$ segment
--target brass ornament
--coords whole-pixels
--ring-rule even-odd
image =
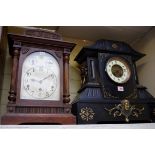
[[[117,56],[113,56],[115,57],[112,57],[108,60],[106,64],[106,68],[105,69],[110,79],[117,83],[121,84],[125,83],[130,79],[131,75],[131,69],[127,61],[123,58]],[[123,76],[124,72],[124,67],[123,69],[122,64],[124,66],[125,66],[126,69],[125,69],[127,73],[125,79],[122,81],[117,81],[112,78],[114,76],[117,80],[117,78],[121,78]],[[116,71],[121,71],[122,73],[122,75],[121,76],[117,76],[113,73],[112,69],[113,71],[114,66],[117,67],[115,66],[119,67],[119,70]],[[120,62],[122,65],[121,65],[117,63],[115,63],[116,62]],[[110,74],[108,70],[110,69],[111,71],[111,72]],[[114,63],[111,63],[113,62],[114,60]],[[110,75],[112,74],[113,76]],[[110,68],[109,67],[110,65]]]
[[[115,43],[113,43],[112,46],[112,48],[117,49],[118,47],[119,46]]]
[[[93,108],[86,107],[84,108],[82,108],[80,114],[79,112],[80,115],[82,120],[87,121],[95,119],[94,118],[95,113],[94,112],[92,109]]]
[[[132,93],[128,96],[124,97],[127,99],[131,99],[129,98],[136,99],[138,97],[137,94],[137,89],[134,89],[133,93]]]
[[[120,97],[112,95],[111,94],[111,93],[106,90],[104,86],[105,85],[102,85],[104,97],[110,98],[108,97],[113,98],[114,98],[118,99]]]
[[[86,81],[88,73],[88,67],[84,64],[83,63],[80,67],[81,75],[81,84],[83,85]]]
[[[142,111],[144,111],[144,107],[140,108],[137,108],[136,105],[131,105],[129,101],[125,99],[126,100],[122,100],[121,103],[122,104],[114,105],[116,106],[110,109],[104,108],[105,110],[109,112],[109,115],[113,115],[115,117],[119,116],[117,117],[119,117],[123,115],[124,117],[125,115],[125,121],[128,122],[129,122],[129,117],[131,116],[136,117],[138,118],[141,113],[142,115]]]

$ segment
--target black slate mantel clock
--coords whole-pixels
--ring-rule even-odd
[[[9,50],[13,60],[12,69],[10,89],[8,99],[9,101],[7,107],[7,114],[2,117],[2,124],[12,124],[16,125],[21,124],[75,124],[75,116],[71,112],[71,106],[69,103],[70,99],[69,88],[69,56],[71,52],[75,45],[74,43],[64,42],[59,34],[53,32],[30,29],[27,30],[25,35],[9,34],[8,33]]]
[[[153,120],[153,109],[152,107],[155,100],[152,95],[147,92],[145,87],[139,85],[136,67],[135,62],[141,58],[145,55],[134,50],[127,44],[123,42],[114,41],[108,40],[99,40],[93,45],[88,47],[84,47],[76,57],[75,60],[80,64],[81,76],[82,85],[78,95],[73,102],[73,106],[72,111],[77,117],[77,123],[80,124],[106,123],[135,122],[149,122]]]

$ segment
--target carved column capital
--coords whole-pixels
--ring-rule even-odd
[[[20,54],[20,49],[22,48],[14,48],[13,53],[13,57],[15,57],[19,58]]]
[[[65,53],[64,52],[63,57],[64,62],[69,64],[70,56],[69,58],[70,54],[69,53]]]

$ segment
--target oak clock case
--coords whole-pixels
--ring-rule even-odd
[[[39,30],[33,30],[29,29],[31,30],[27,30],[25,35],[9,34],[8,35],[9,51],[12,58],[12,68],[10,89],[8,99],[7,109],[7,113],[2,117],[2,124],[9,125],[42,125],[47,124],[51,125],[56,124],[75,124],[75,116],[71,112],[70,98],[69,89],[69,59],[70,53],[76,44],[63,41],[60,35],[56,33]]]
[[[94,45],[88,46],[83,48],[76,57],[74,60],[78,62],[81,73],[81,86],[76,97],[73,102],[72,111],[77,117],[77,124],[92,124],[115,123],[130,123],[145,122],[149,122],[153,121],[153,111],[152,105],[155,105],[155,99],[151,94],[147,92],[146,87],[140,86],[138,79],[136,67],[136,61],[143,57],[145,55],[136,51],[126,43],[110,40],[106,40],[102,39],[97,41]]]

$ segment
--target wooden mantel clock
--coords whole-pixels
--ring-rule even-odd
[[[123,42],[102,39],[97,41],[94,45],[89,46],[82,49],[75,59],[80,65],[81,73],[81,79],[82,83],[81,88],[78,92],[79,93],[73,102],[72,112],[77,116],[77,123],[80,124],[117,123],[140,122],[150,122],[154,120],[155,112],[155,100],[152,95],[148,93],[145,87],[139,85],[136,67],[135,62],[145,55],[136,51],[127,44]]]
[[[13,60],[10,90],[8,99],[9,101],[7,107],[7,114],[2,117],[2,124],[75,124],[75,116],[71,114],[71,106],[69,103],[70,99],[69,96],[69,56],[75,44],[67,42],[63,42],[59,34],[47,31],[33,30],[27,30],[25,35],[8,34],[9,48],[10,54]]]

